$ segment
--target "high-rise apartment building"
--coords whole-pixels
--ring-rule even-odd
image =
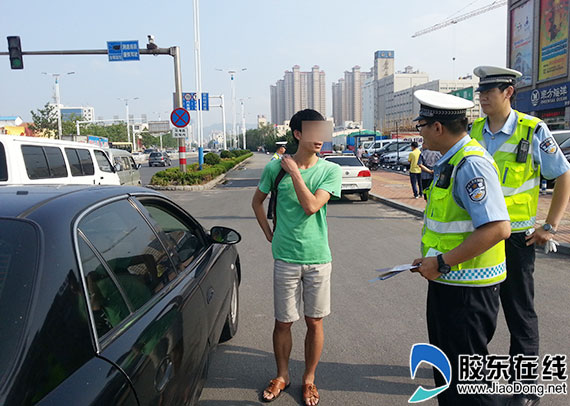
[[[271,119],[274,124],[282,124],[298,111],[303,109],[310,108],[320,112],[326,118],[326,101],[325,72],[319,69],[317,65],[313,66],[310,72],[301,72],[299,65],[294,65],[291,71],[285,71],[284,78],[277,81],[275,85],[270,85],[271,109]]]
[[[339,79],[338,83],[333,83],[332,87],[333,97],[333,115],[335,126],[339,127],[344,125],[346,121],[362,123],[362,88],[366,80],[373,77],[373,69],[369,72],[360,72],[360,66],[354,66],[351,72],[345,71],[343,79]]]

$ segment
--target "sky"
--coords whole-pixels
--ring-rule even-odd
[[[373,55],[376,50],[395,50],[395,70],[402,70],[409,65],[429,74],[430,79],[449,79],[470,74],[476,65],[506,65],[507,10],[505,6],[416,38],[411,37],[413,33],[447,19],[489,4],[491,0],[390,1],[372,0],[201,0],[199,11],[203,92],[224,94],[228,127],[232,125],[230,78],[228,73],[215,70],[246,69],[235,77],[238,124],[241,120],[240,98],[244,100],[247,126],[255,125],[257,114],[263,114],[270,120],[270,86],[283,77],[284,72],[299,64],[303,72],[316,65],[326,72],[327,114],[332,115],[331,85],[357,64],[365,72],[373,66]],[[181,52],[182,83],[184,92],[195,91],[193,0],[140,1],[122,0],[116,1],[26,0],[14,1],[2,0],[0,4],[0,36],[19,35],[24,51],[106,49],[106,41],[138,40],[141,48],[145,48],[148,33],[154,35],[156,44],[162,47],[180,46]],[[42,73],[61,73],[60,85],[61,103],[67,106],[94,106],[96,118],[112,119],[114,115],[125,117],[125,98],[139,98],[129,102],[130,113],[137,117],[145,113],[149,120],[167,119],[173,107],[174,78],[173,57],[141,55],[140,61],[109,62],[106,55],[54,56],[24,55],[24,70],[11,70],[8,56],[0,56],[0,116],[15,115],[31,122],[31,111],[42,107],[53,98],[53,77]],[[221,123],[221,109],[215,108],[203,113],[205,127]],[[7,51],[7,39],[0,39],[2,51]],[[211,100],[211,106],[219,104],[216,100]]]

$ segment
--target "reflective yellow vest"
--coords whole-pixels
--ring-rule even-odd
[[[499,168],[500,180],[506,204],[510,217],[512,231],[522,231],[530,228],[535,224],[540,184],[540,167],[535,165],[533,158],[533,136],[540,119],[515,111],[518,117],[516,129],[506,142],[496,151],[493,157]],[[471,137],[477,140],[486,148],[486,144],[482,134],[486,118],[479,118],[472,124]],[[518,143],[525,138],[530,144],[527,158],[525,163],[516,162]]]
[[[275,153],[274,153],[271,160],[277,160],[281,159],[281,156],[279,154]]]
[[[453,191],[457,169],[461,164],[465,157],[474,155],[482,157],[490,161],[498,172],[497,166],[489,155],[476,140],[472,139],[451,158],[448,163],[454,166],[449,186],[445,188],[438,187],[434,180],[428,191],[428,202],[424,216],[424,223],[422,239],[422,255],[426,257],[448,252],[461,244],[475,230],[469,213],[455,202]],[[503,281],[506,277],[505,250],[504,241],[501,241],[479,256],[454,266],[448,274],[443,274],[435,281],[443,284],[469,286],[490,286]]]

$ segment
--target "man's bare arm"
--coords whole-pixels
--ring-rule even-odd
[[[255,214],[257,220],[262,230],[265,235],[267,240],[270,242],[272,241],[273,233],[267,219],[265,210],[263,206],[263,203],[267,196],[268,195],[257,188],[252,199],[252,207]]]

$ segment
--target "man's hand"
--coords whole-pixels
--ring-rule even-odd
[[[273,232],[272,231],[268,231],[270,232],[265,234],[267,241],[271,243],[272,241],[273,236]]]
[[[295,160],[289,155],[284,155],[281,161],[281,166],[288,174],[292,175],[295,173],[299,172],[299,169],[297,164]]]
[[[535,229],[533,233],[525,237],[526,241],[526,245],[528,246],[533,244],[542,245],[546,244],[546,242],[552,239],[553,235],[549,232],[543,229],[541,225]]]
[[[412,264],[415,265],[420,265],[419,268],[413,269],[412,272],[419,272],[422,276],[428,280],[435,280],[442,274],[438,271],[439,267],[436,257],[425,257],[423,258],[419,258],[414,260]]]

